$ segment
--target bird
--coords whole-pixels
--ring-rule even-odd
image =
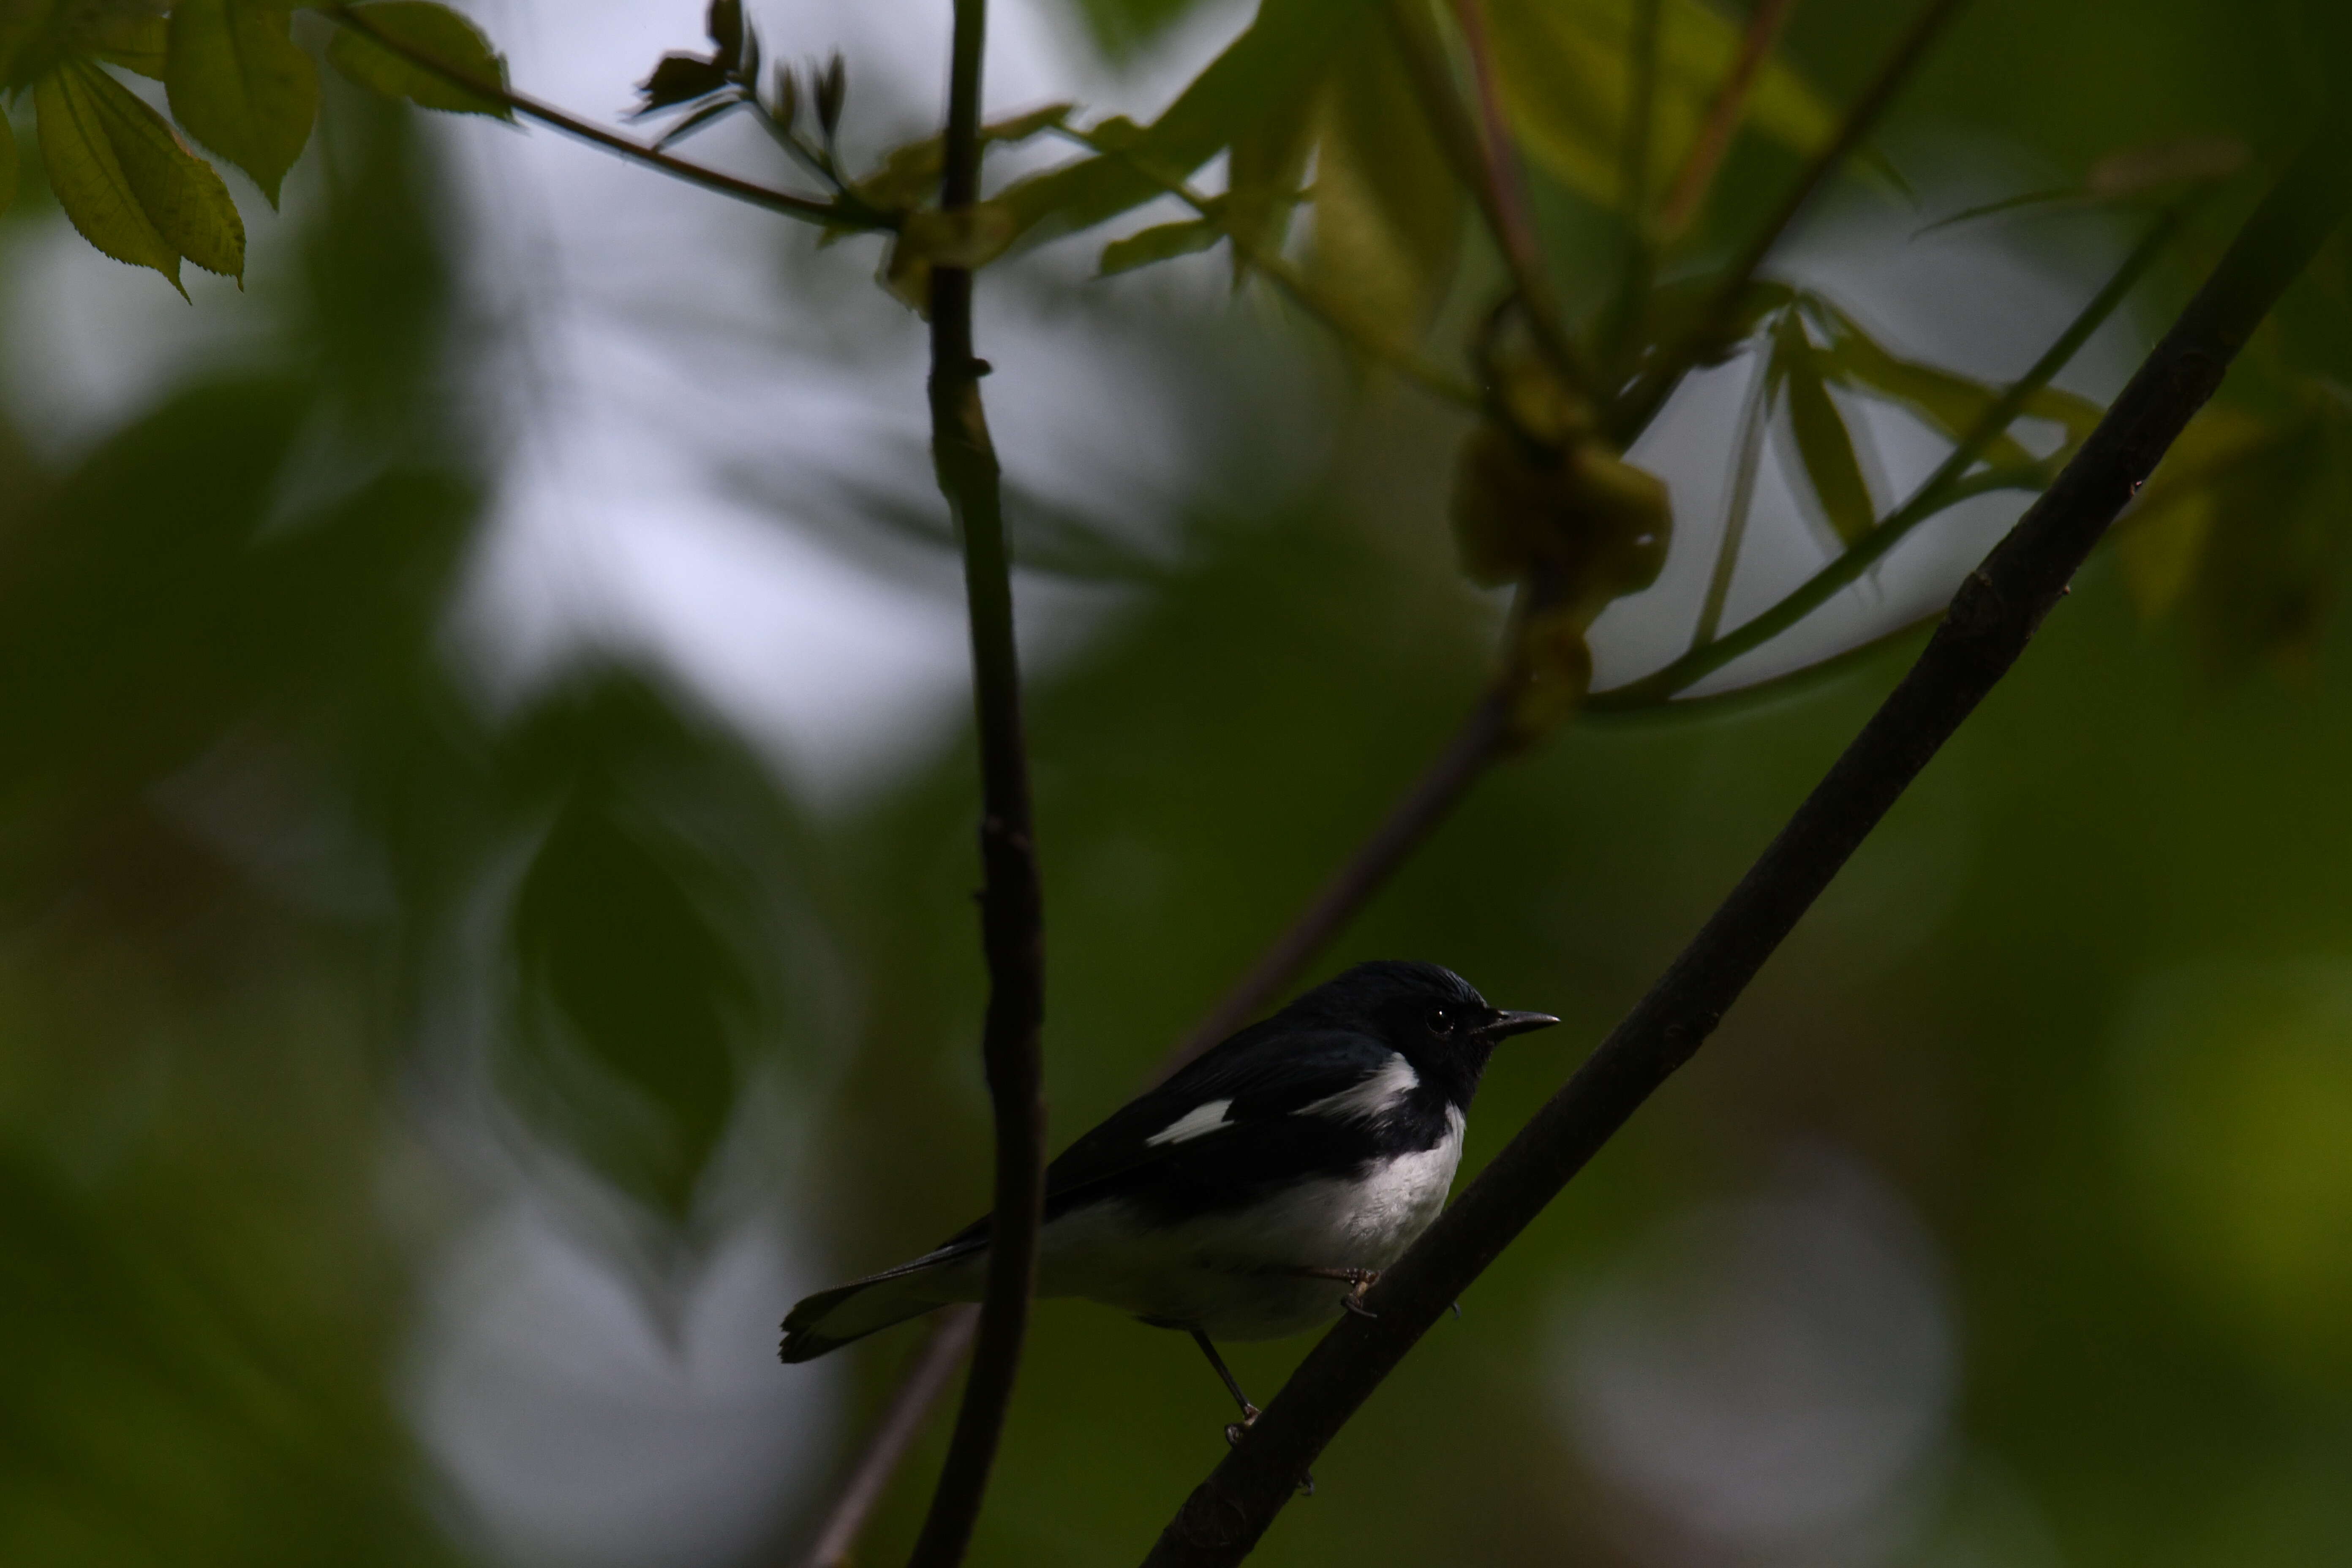
[[[1089,1299],[1193,1339],[1242,1412],[1225,1434],[1232,1442],[1260,1415],[1216,1349],[1217,1342],[1286,1338],[1363,1307],[1362,1295],[1428,1226],[1444,1205],[1462,1153],[1466,1115],[1494,1047],[1506,1037],[1558,1024],[1553,1015],[1496,1009],[1460,975],[1432,963],[1388,960],[1360,963],[1222,1041],[1077,1139],[1048,1165],[1036,1294]],[[782,1322],[782,1361],[801,1363],[943,1305],[982,1299],[992,1222],[984,1216],[917,1259],[801,1300]]]

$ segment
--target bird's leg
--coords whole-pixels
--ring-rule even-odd
[[[1362,1304],[1362,1297],[1381,1278],[1379,1270],[1347,1268],[1336,1268],[1303,1266],[1290,1271],[1301,1276],[1339,1280],[1352,1286],[1349,1292],[1341,1298],[1341,1307],[1347,1310],[1369,1318],[1378,1316]]]
[[[1235,1378],[1205,1332],[1196,1329],[1189,1331],[1239,1406],[1243,1418],[1239,1423],[1227,1425],[1226,1435],[1229,1444],[1238,1444],[1242,1433],[1258,1418],[1260,1411],[1246,1396]]]
[[[1244,1432],[1255,1423],[1263,1412],[1247,1399],[1235,1378],[1205,1332],[1196,1329],[1189,1331],[1241,1408],[1243,1420],[1226,1426],[1225,1436],[1230,1446],[1238,1446]],[[1311,1471],[1302,1473],[1299,1489],[1305,1495],[1314,1496],[1315,1488]]]

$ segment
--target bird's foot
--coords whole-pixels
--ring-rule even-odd
[[[1243,1418],[1237,1422],[1228,1424],[1224,1429],[1224,1435],[1230,1446],[1238,1446],[1244,1434],[1254,1425],[1263,1412],[1253,1405],[1243,1402]]]
[[[1378,1270],[1351,1268],[1330,1268],[1304,1266],[1294,1272],[1308,1277],[1339,1280],[1350,1285],[1349,1292],[1341,1298],[1340,1305],[1346,1310],[1365,1318],[1376,1318],[1377,1314],[1362,1305],[1362,1298],[1381,1278]]]

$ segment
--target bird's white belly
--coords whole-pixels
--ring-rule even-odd
[[[1125,1204],[1104,1204],[1066,1215],[1048,1226],[1043,1239],[1039,1294],[1088,1298],[1156,1321],[1196,1328],[1219,1340],[1272,1338],[1299,1332],[1334,1316],[1349,1287],[1341,1280],[1298,1276],[1297,1268],[1382,1270],[1394,1262],[1441,1211],[1460,1160],[1463,1125],[1456,1114],[1444,1141],[1428,1150],[1387,1160],[1358,1177],[1311,1181],[1248,1209],[1202,1217],[1171,1228],[1148,1229]]]

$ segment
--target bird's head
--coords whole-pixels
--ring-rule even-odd
[[[1507,1037],[1556,1025],[1560,1020],[1548,1014],[1497,1009],[1460,975],[1433,963],[1390,960],[1361,963],[1297,998],[1286,1011],[1299,1020],[1357,1030],[1378,1037],[1401,1053],[1427,1079],[1433,1072],[1460,1085],[1456,1103],[1465,1103],[1496,1045]]]

